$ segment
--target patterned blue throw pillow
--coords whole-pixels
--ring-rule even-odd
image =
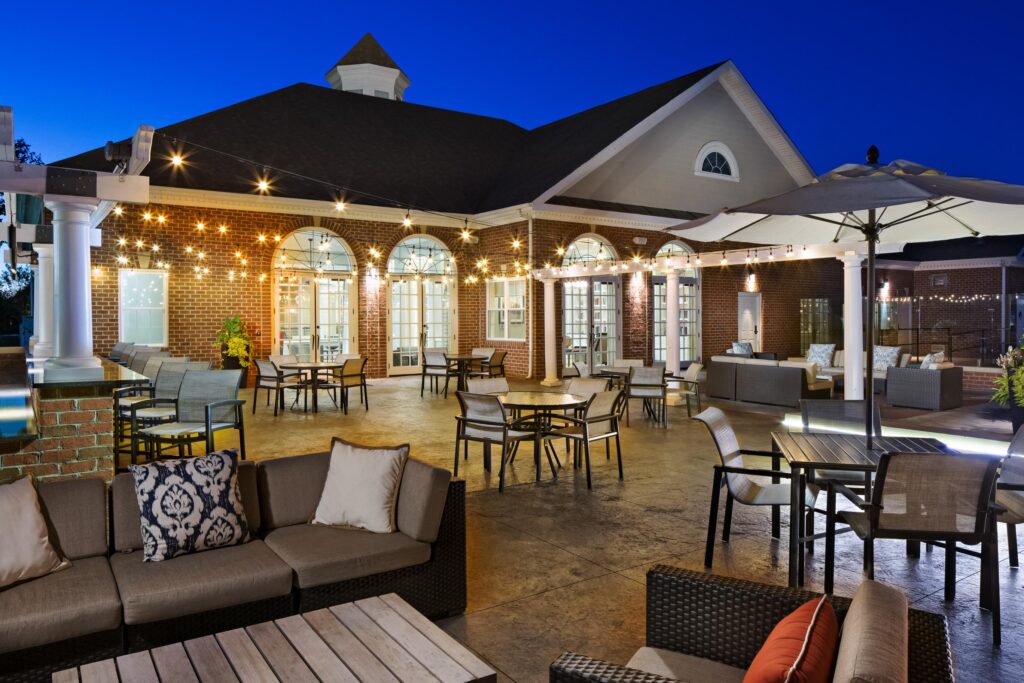
[[[736,354],[740,354],[753,355],[754,351],[751,342],[732,342],[731,347],[731,353]]]
[[[245,543],[250,535],[238,490],[237,477],[238,456],[235,448],[194,458],[164,461],[129,467],[134,479],[139,509],[145,561],[161,561],[180,555]]]

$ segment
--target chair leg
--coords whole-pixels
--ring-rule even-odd
[[[630,415],[629,400],[627,396],[625,403],[625,408],[626,424],[628,428],[630,425]]]
[[[813,506],[808,506],[805,517],[805,536],[811,537],[805,542],[806,553],[813,556],[815,543],[813,537],[815,532],[814,511]]]
[[[421,398],[423,397],[426,380],[426,376],[425,372],[421,374]]]
[[[244,432],[244,426],[240,420],[238,425],[239,439],[239,451],[241,460],[246,460],[246,452]]]
[[[712,566],[715,538],[717,526],[717,512],[722,484],[722,471],[716,466],[714,472],[707,536],[704,566],[709,570]]]
[[[584,438],[582,444],[585,462],[587,487],[589,491],[592,489],[591,467],[590,452],[590,442],[586,431],[584,429]]]
[[[503,492],[506,466],[506,443],[503,441],[500,455],[501,461],[499,472],[499,493]]]
[[[1019,567],[1017,537],[1015,524],[1006,524],[1007,536],[1007,543],[1009,558],[1009,566],[1015,568]]]
[[[686,400],[687,414],[688,418],[692,418],[691,403],[691,399],[689,395],[686,395],[685,400]]]
[[[254,415],[256,411],[256,407],[259,387],[257,382],[257,386],[254,387],[254,390],[252,404],[252,414]],[[267,393],[269,390],[267,388]],[[268,394],[269,397],[269,392]]]
[[[865,540],[865,562],[867,566],[867,578],[870,580],[874,580],[874,549],[873,538],[869,538]]]
[[[731,529],[731,520],[733,509],[733,497],[731,493],[727,491],[726,502],[723,524],[722,539],[723,543],[728,543],[729,541]]]
[[[945,541],[945,568],[944,597],[945,601],[949,602],[955,599],[956,583],[956,542],[952,541]]]
[[[619,477],[620,481],[624,479],[621,446],[618,434],[618,429],[616,424],[616,437],[615,435]]]
[[[824,592],[831,595],[834,588],[834,567],[835,545],[835,516],[836,496],[835,489],[831,486],[827,486],[827,493],[826,514],[825,563]]]
[[[458,431],[457,432],[455,443],[454,462],[454,471],[453,476],[458,477],[459,462],[460,440],[460,435]]]

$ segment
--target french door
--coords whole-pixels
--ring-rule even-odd
[[[596,366],[611,365],[618,356],[621,345],[620,282],[618,276],[606,277],[594,277],[563,281],[563,350],[565,367],[570,368],[576,363],[581,363],[592,370]]]
[[[315,277],[308,275],[293,275],[281,274],[276,281],[276,353],[298,356],[301,361],[331,361],[339,354],[355,353],[358,349],[354,286],[348,277]]]
[[[449,351],[456,347],[455,304],[451,283],[447,277],[423,278],[412,276],[393,275],[389,277],[388,308],[388,371],[390,375],[412,374],[421,372],[421,352],[423,348],[439,348]]]
[[[681,362],[698,360],[700,355],[700,296],[698,279],[693,276],[681,275],[679,279],[679,334],[680,353],[679,358]],[[653,361],[667,361],[667,286],[665,276],[655,276],[653,283],[653,302],[654,306],[653,327]]]

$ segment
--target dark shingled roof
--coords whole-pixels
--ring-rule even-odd
[[[337,62],[335,66],[363,64],[373,64],[400,70],[400,68],[369,31]]]
[[[929,261],[1007,257],[1015,257],[1021,261],[1024,250],[1024,235],[1007,235],[1003,236],[983,236],[931,242],[908,243],[900,253],[879,255],[880,259],[890,260]]]
[[[409,206],[427,210],[473,213],[531,202],[637,124],[721,65],[716,64],[530,131],[504,120],[346,92],[300,83],[157,130],[152,160],[144,172],[153,185],[252,194],[262,170],[228,156],[204,150],[202,146],[354,190],[344,199],[364,204]],[[336,193],[320,183],[269,173],[272,195],[334,202]],[[64,167],[109,171],[112,167],[99,148],[56,163]],[[179,151],[186,158],[182,168],[173,168],[167,159]]]

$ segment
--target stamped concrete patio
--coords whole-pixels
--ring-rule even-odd
[[[541,485],[534,484],[533,462],[528,456],[516,459],[505,494],[497,493],[497,475],[484,472],[479,446],[459,468],[468,483],[468,564],[469,604],[465,615],[446,620],[442,626],[492,663],[502,674],[515,681],[547,681],[547,664],[567,649],[623,664],[644,640],[645,570],[658,562],[699,569],[702,565],[712,465],[718,458],[704,426],[687,420],[683,406],[671,408],[668,430],[637,419],[623,434],[625,482],[618,482],[613,462],[606,461],[602,449],[594,457],[594,491],[567,469],[555,483],[545,467]],[[369,414],[355,404],[346,417],[331,407],[316,416],[289,411],[274,419],[261,397],[255,418],[246,412],[249,457],[260,459],[327,449],[332,436],[373,444],[412,443],[412,456],[451,468],[457,401],[429,395],[420,399],[418,378],[380,380],[371,385]],[[943,552],[923,553],[919,559],[906,558],[903,543],[877,543],[877,579],[905,589],[916,607],[948,615],[956,665],[960,680],[1016,681],[1024,670],[1024,571],[1008,568],[1003,537],[1001,576],[1003,615],[1003,649],[991,650],[989,615],[978,608],[978,560],[959,558],[957,599],[953,604],[943,603]],[[770,541],[768,512],[736,506],[731,543],[717,545],[713,572],[769,583],[785,584],[785,530],[782,543]],[[917,411],[886,411],[886,424],[943,426],[1009,439],[1009,426],[978,400],[963,410],[938,416]],[[767,448],[771,429],[779,429],[784,410],[721,402],[746,447]],[[836,593],[850,596],[860,581],[861,545],[846,534],[837,541]],[[824,546],[807,561],[808,588],[822,590]],[[514,386],[536,388],[532,383],[512,382]]]

